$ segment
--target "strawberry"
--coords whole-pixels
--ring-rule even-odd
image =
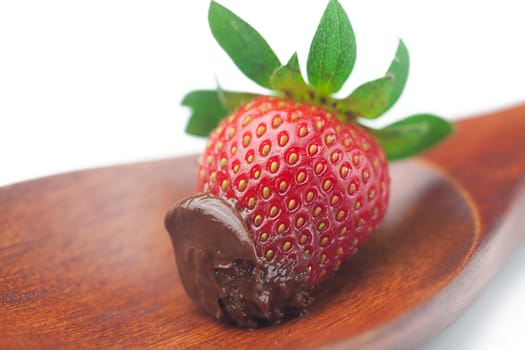
[[[182,282],[189,295],[208,312],[216,317],[247,327],[280,322],[286,317],[301,314],[311,301],[310,292],[337,270],[341,264],[364,244],[379,225],[387,209],[390,184],[387,161],[410,157],[436,144],[453,130],[449,122],[433,114],[416,114],[379,129],[370,127],[364,120],[378,118],[390,109],[400,97],[408,77],[409,57],[405,44],[400,39],[394,58],[385,75],[361,85],[344,98],[333,97],[343,86],[353,69],[356,56],[356,41],[347,15],[338,0],[329,0],[311,44],[306,66],[308,82],[303,78],[297,54],[293,54],[286,64],[282,64],[264,38],[251,26],[232,12],[215,1],[211,1],[208,16],[212,34],[242,72],[256,83],[272,92],[265,94],[227,91],[222,89],[193,91],[186,95],[182,104],[194,110],[185,130],[190,134],[209,137],[209,142],[198,165],[197,191],[202,194],[185,199],[174,206],[166,215],[166,225],[171,235]]]
[[[234,200],[244,213],[258,256],[269,262],[277,262],[283,259],[291,260],[296,271],[307,271],[310,283],[315,286],[337,269],[341,263],[369,238],[370,234],[379,224],[386,210],[389,191],[388,169],[384,153],[373,138],[359,127],[339,121],[326,109],[310,104],[298,103],[290,99],[262,96],[242,106],[228,118],[223,120],[211,135],[199,168],[198,190]]]

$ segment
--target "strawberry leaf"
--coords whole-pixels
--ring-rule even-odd
[[[370,130],[385,151],[386,155],[389,160],[397,160],[409,157],[417,154],[431,147],[441,141],[453,131],[453,127],[451,123],[435,115],[429,114],[417,114],[406,118],[379,130]]]
[[[390,97],[394,88],[395,84],[394,76],[388,75],[386,76],[363,84],[356,88],[346,99],[341,100],[341,104],[345,106],[345,108],[351,111],[353,115],[357,115],[369,119],[377,118],[383,114],[390,101]]]
[[[219,88],[216,90],[196,90],[189,93],[183,98],[181,105],[188,107],[193,111],[187,123],[185,131],[189,134],[196,136],[200,136],[207,137],[223,118],[236,109],[242,104],[258,95],[246,93],[226,91]]]
[[[208,136],[212,130],[216,127],[221,119],[227,115],[227,112],[220,100],[216,90],[196,90],[189,93],[184,97],[181,103],[184,106],[190,107],[192,109],[192,113],[187,123],[185,131],[189,134],[197,136]]]
[[[408,77],[409,67],[410,62],[409,57],[408,51],[403,41],[399,39],[399,41],[395,56],[387,72],[387,76],[392,76],[394,79],[394,83],[392,91],[390,95],[389,101],[385,108],[383,113],[392,107],[397,101],[401,95],[403,91]]]
[[[339,91],[353,69],[356,57],[356,46],[354,33],[347,15],[341,5],[337,0],[330,0],[321,19],[311,44],[307,62],[307,73],[310,84],[322,95],[329,95],[335,92]]]
[[[223,89],[218,85],[217,92],[220,101],[227,112],[228,115],[233,112],[239,108],[242,104],[246,103],[251,100],[261,95],[251,93],[239,92],[234,92],[222,90]]]
[[[227,53],[240,70],[249,78],[261,86],[271,89],[270,76],[281,64],[278,58],[264,38],[251,26],[246,22],[225,7],[215,1],[211,1],[208,14],[209,24],[213,35],[218,43]]]
[[[408,77],[409,63],[409,58],[408,51],[402,40],[400,40],[396,52],[395,56],[385,76],[363,84],[357,88],[346,98],[341,101],[341,104],[354,115],[369,119],[374,119],[384,114],[399,98],[405,86]]]
[[[279,68],[272,74],[271,78],[271,82],[273,89],[283,92],[285,95],[290,96],[297,94],[306,93],[309,89],[302,76],[298,60],[297,53],[294,53],[286,65],[284,65]]]

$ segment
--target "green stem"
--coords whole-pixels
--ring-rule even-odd
[[[307,89],[309,90],[297,91],[285,90],[281,92],[284,97],[300,102],[304,103],[308,103],[321,106],[333,113],[340,120],[344,122],[350,123],[355,122],[358,116],[344,105],[341,100],[328,96],[317,93],[314,89]]]

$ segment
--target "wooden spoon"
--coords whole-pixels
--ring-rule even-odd
[[[319,348],[407,349],[418,347],[440,332],[463,312],[499,268],[525,233],[525,105],[481,117],[457,122],[457,133],[422,158],[392,165],[393,188],[390,209],[381,230],[318,292],[317,301],[307,315],[278,326],[249,331],[216,323],[192,304],[180,284],[169,237],[163,226],[163,217],[170,204],[194,191],[195,156],[70,173],[0,188],[0,348],[143,348],[147,347],[206,348]]]

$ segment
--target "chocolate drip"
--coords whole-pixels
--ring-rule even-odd
[[[239,211],[232,203],[222,198],[207,194],[202,194],[187,198],[174,205],[166,215],[165,224],[172,241],[181,280],[188,295],[209,314],[220,320],[234,323],[242,327],[252,328],[278,323],[288,318],[297,316],[303,313],[312,301],[306,274],[298,274],[293,271],[291,263],[287,261],[271,264],[258,257],[255,250],[251,236]]]

